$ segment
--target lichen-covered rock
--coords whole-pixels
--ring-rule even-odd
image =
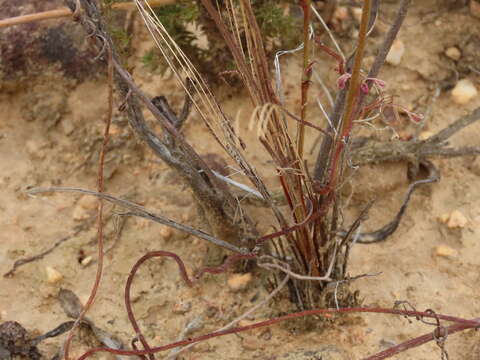
[[[80,80],[98,73],[100,68],[98,62],[94,62],[85,32],[80,25],[75,23],[68,18],[60,18],[12,26],[1,29],[0,44],[0,91],[15,92],[29,86],[34,78],[43,77],[47,79],[60,75],[75,80]],[[18,0],[16,1],[4,1],[0,9],[0,18],[7,18],[60,8],[64,6],[64,2],[60,0],[48,0],[40,1]]]

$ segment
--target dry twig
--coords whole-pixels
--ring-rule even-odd
[[[73,15],[72,11],[67,7],[63,7],[65,8],[61,8],[42,12],[14,17],[0,20],[0,28],[40,21],[52,19],[68,17]],[[135,4],[132,2],[124,2],[120,3],[113,3],[111,8],[118,10],[131,10],[135,8]],[[150,0],[149,3],[152,7],[165,5],[170,4],[175,2],[175,0]]]

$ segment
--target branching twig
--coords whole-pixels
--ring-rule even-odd
[[[105,193],[100,193],[79,188],[57,187],[52,187],[48,188],[36,188],[28,190],[28,193],[32,194],[36,194],[48,192],[68,192],[88,194],[105,200],[122,207],[129,209],[132,212],[119,215],[127,215],[141,217],[151,220],[164,225],[169,226],[178,230],[186,232],[192,235],[208,241],[218,246],[220,246],[237,253],[244,253],[242,249],[224,241],[216,238],[200,230],[184,225],[180,224],[155,213],[152,211],[144,207],[127,200],[121,199]]]
[[[22,266],[31,262],[39,260],[43,258],[49,254],[62,244],[67,241],[75,238],[81,232],[87,229],[91,225],[91,221],[87,221],[75,227],[71,233],[65,236],[60,239],[53,245],[48,249],[36,255],[21,259],[15,261],[12,267],[8,272],[3,275],[5,277],[9,277],[13,276],[17,269]]]
[[[431,341],[435,340],[436,335],[435,334],[436,328],[434,331],[424,335],[409,340],[397,345],[378,353],[363,359],[364,360],[380,360],[388,358],[412,348],[417,347]],[[472,327],[465,323],[457,323],[452,325],[445,328],[448,335],[461,331],[479,327]],[[480,325],[480,318],[477,318],[472,321],[478,321]]]
[[[40,21],[44,20],[67,17],[73,14],[71,10],[67,7],[31,14],[14,17],[0,20],[0,28]],[[132,2],[123,2],[121,3],[112,3],[112,9],[125,10],[135,9],[135,4]],[[150,0],[148,4],[152,7],[165,5],[170,4],[175,2],[175,0]]]
[[[355,165],[361,165],[369,163],[378,163],[388,161],[393,161],[406,160],[411,162],[433,157],[451,157],[462,156],[472,154],[480,154],[480,147],[471,147],[451,148],[445,147],[448,145],[447,140],[452,136],[467,126],[472,124],[480,119],[480,107],[471,112],[471,113],[456,120],[450,125],[438,133],[423,141],[414,140],[406,141],[378,142],[369,139],[365,145],[357,148],[351,152],[351,162]]]
[[[440,177],[439,171],[435,168],[433,164],[427,161],[422,161],[421,165],[422,165],[427,169],[429,173],[427,178],[415,181],[410,185],[408,189],[401,207],[397,214],[395,216],[393,220],[378,230],[367,233],[361,233],[356,235],[356,242],[362,244],[370,244],[385,241],[389,236],[393,234],[398,227],[408,205],[412,194],[419,185],[431,183],[439,181]],[[342,232],[338,235],[343,236],[347,234]]]

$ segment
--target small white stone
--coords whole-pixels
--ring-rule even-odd
[[[54,284],[62,280],[63,279],[63,275],[58,271],[52,267],[48,266],[45,269],[47,277],[47,282],[50,284]]]
[[[456,61],[458,61],[461,57],[461,53],[459,49],[457,47],[453,46],[446,49],[445,54],[448,57]]]
[[[454,88],[451,93],[454,102],[461,105],[466,104],[472,100],[473,98],[477,96],[478,92],[476,88],[472,82],[468,79],[463,79],[458,82]]]
[[[85,257],[85,258],[81,260],[81,265],[85,267],[89,265],[93,260],[92,256],[89,256]]]
[[[448,258],[454,257],[458,254],[457,250],[454,249],[446,245],[439,245],[438,247],[437,245],[435,252],[436,256],[445,257],[450,257]]]
[[[463,228],[467,224],[468,220],[459,210],[455,210],[450,214],[449,219],[447,225],[449,229],[458,228]]]
[[[399,65],[403,56],[405,52],[405,46],[403,42],[403,41],[396,39],[393,43],[391,48],[386,58],[387,63],[394,65]]]
[[[252,275],[249,273],[245,273],[247,274],[235,274],[231,275],[227,282],[230,289],[235,292],[240,291],[245,289],[252,279]]]

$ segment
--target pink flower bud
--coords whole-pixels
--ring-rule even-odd
[[[347,81],[351,78],[351,74],[347,73],[345,73],[339,77],[337,81],[337,87],[340,89],[344,89]]]
[[[367,83],[366,82],[362,82],[360,86],[361,91],[365,94],[368,94],[369,90],[369,87]]]

